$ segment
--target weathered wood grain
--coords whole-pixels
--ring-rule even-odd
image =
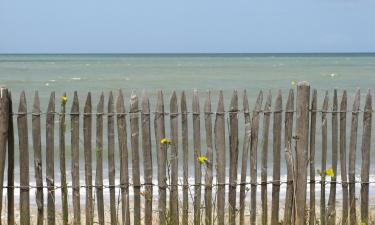
[[[36,190],[37,217],[37,224],[39,225],[43,224],[44,217],[44,212],[43,179],[42,161],[41,138],[41,127],[40,112],[41,114],[39,95],[37,91],[36,91],[34,96],[34,100],[32,114],[33,112],[32,119],[32,134],[34,154],[34,162],[35,176],[36,186],[38,186]]]
[[[247,185],[245,185],[247,176],[247,172],[250,142],[251,140],[251,129],[249,106],[246,90],[244,90],[243,99],[243,107],[244,117],[245,127],[244,131],[243,148],[242,158],[241,169],[241,174],[240,183],[241,181],[240,190],[239,217],[239,221],[240,225],[244,225],[245,222],[246,192]]]
[[[267,190],[268,170],[267,172],[268,166],[268,155],[269,133],[270,120],[271,110],[271,106],[272,96],[271,91],[269,91],[267,97],[266,102],[264,108],[263,124],[262,143],[261,167],[261,192],[262,214],[262,225],[267,225],[268,223],[268,203]]]
[[[217,202],[216,200],[217,208],[217,221],[214,222],[220,225],[224,225],[225,215],[225,211],[224,213],[225,207],[225,163],[226,159],[225,152],[225,125],[224,106],[224,102],[223,93],[221,90],[219,93],[219,101],[217,106],[215,124],[214,132],[215,138],[216,159],[217,189]]]
[[[281,146],[282,112],[282,94],[280,89],[276,98],[273,115],[273,173],[272,196],[271,220],[271,225],[279,225],[279,214],[280,182],[280,173],[281,165],[280,167]]]
[[[355,184],[355,171],[356,151],[357,141],[358,123],[358,119],[360,103],[360,91],[361,90],[357,89],[354,99],[352,111],[351,132],[349,150],[349,166],[348,170],[349,184],[349,224],[357,224],[356,211],[356,207]]]
[[[205,165],[206,165],[205,185],[205,224],[208,225],[212,225],[213,220],[212,219],[212,213],[213,215],[212,206],[212,193],[213,171],[213,149],[212,126],[212,116],[211,99],[211,95],[210,91],[207,91],[207,94],[206,99],[204,104],[205,120],[205,124],[206,144],[207,148],[206,153],[207,161]]]
[[[20,187],[21,185],[20,192],[20,225],[30,225],[30,201],[29,190],[30,192],[29,183],[29,160],[28,137],[28,130],[27,111],[26,98],[24,90],[21,94],[18,112],[17,120],[19,140],[19,154],[20,166]]]
[[[47,223],[52,225],[55,224],[55,193],[54,162],[54,142],[55,106],[55,92],[51,92],[50,98],[47,110],[46,121],[46,183],[48,187],[47,190]]]
[[[189,221],[189,208],[189,198],[188,200],[189,192],[189,185],[188,181],[189,173],[188,171],[189,167],[189,154],[188,141],[189,143],[188,136],[188,118],[187,109],[186,96],[184,90],[181,95],[181,129],[182,143],[182,147],[183,157],[182,155],[183,163],[183,193],[182,220],[182,224],[184,225],[188,225]]]
[[[285,112],[285,125],[284,138],[285,156],[287,163],[287,184],[285,197],[285,201],[284,220],[285,225],[289,225],[294,224],[293,212],[295,211],[294,208],[294,171],[293,164],[292,147],[293,127],[294,105],[294,92],[292,88],[289,91]]]
[[[257,152],[258,140],[259,118],[259,114],[261,109],[263,98],[263,93],[261,90],[257,98],[256,103],[254,107],[253,112],[251,131],[250,157],[250,174],[251,188],[250,211],[250,223],[251,225],[255,225],[256,223],[256,211],[257,199],[256,201],[257,196],[256,192],[257,186]]]
[[[342,190],[342,199],[343,203],[342,204],[342,217],[341,221],[342,225],[347,225],[348,223],[348,181],[346,153],[346,138],[347,140],[346,133],[346,127],[347,123],[346,122],[347,100],[347,93],[344,89],[340,105],[340,166],[341,170]]]
[[[71,168],[72,174],[72,179],[73,201],[73,215],[74,213],[73,225],[77,225],[81,224],[81,220],[80,199],[80,189],[79,166],[79,103],[77,91],[75,91],[72,105],[71,110],[71,146],[72,170]]]
[[[229,114],[229,149],[230,153],[229,182],[229,191],[228,195],[229,205],[229,225],[236,225],[236,217],[237,213],[236,204],[236,197],[237,179],[238,157],[238,95],[236,89],[233,93],[230,105]]]
[[[308,134],[309,122],[308,118],[309,112],[310,90],[310,85],[306,82],[300,82],[297,86],[297,104],[296,113],[297,117],[296,122],[296,134],[297,138],[296,153],[296,163],[295,168],[296,182],[295,197],[296,211],[295,215],[296,217],[295,224],[305,224],[306,193],[307,185],[307,174],[308,142]]]
[[[86,225],[92,225],[93,223],[94,212],[93,211],[93,204],[92,181],[92,113],[92,108],[91,93],[89,92],[86,98],[85,106],[84,108],[83,125],[84,147],[85,172],[86,195],[86,205],[85,209]]]
[[[370,90],[368,90],[366,97],[364,110],[363,121],[363,128],[362,145],[361,149],[362,153],[361,181],[362,182],[361,187],[361,224],[369,224],[369,186],[370,162],[371,136],[372,114],[372,96]]]
[[[171,179],[170,184],[171,182],[170,193],[170,224],[179,224],[179,216],[178,193],[178,111],[177,96],[175,91],[173,91],[170,101],[170,112],[171,144],[170,159]]]
[[[150,106],[149,99],[145,90],[142,95],[142,101],[141,105],[142,105],[141,113],[142,127],[142,146],[143,150],[144,168],[144,177],[145,185],[145,190],[144,195],[145,201],[144,224],[152,224],[152,210],[153,188],[152,184],[153,172],[153,168],[151,146],[151,139],[150,116]]]

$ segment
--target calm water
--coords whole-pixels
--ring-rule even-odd
[[[242,96],[242,90],[246,89],[248,93],[250,104],[253,105],[258,92],[262,90],[266,91],[270,89],[275,96],[277,89],[282,89],[285,103],[288,89],[295,88],[294,83],[303,80],[310,82],[312,87],[318,89],[319,97],[319,108],[321,104],[321,98],[324,90],[330,91],[331,97],[333,88],[339,89],[339,98],[341,98],[342,90],[346,88],[350,97],[350,103],[356,87],[361,87],[363,97],[366,89],[375,87],[375,54],[255,54],[201,55],[196,55],[0,55],[0,84],[4,85],[11,89],[14,97],[14,109],[18,108],[18,97],[23,89],[27,92],[28,107],[31,111],[32,98],[34,91],[38,89],[41,99],[41,105],[46,108],[49,95],[51,91],[56,91],[56,96],[60,96],[66,91],[70,101],[74,90],[78,91],[82,107],[86,93],[92,91],[95,106],[100,92],[116,91],[121,88],[127,97],[126,101],[128,102],[131,91],[141,93],[144,89],[150,94],[152,104],[157,90],[164,90],[166,104],[171,93],[175,89],[179,94],[183,89],[188,93],[189,101],[193,89],[197,89],[202,96],[201,101],[202,107],[206,90],[211,90],[213,94],[213,102],[217,101],[217,90],[224,90],[226,107],[228,107],[230,96],[233,90],[237,89]],[[317,164],[320,160],[320,115],[318,115],[317,154]],[[360,155],[358,155],[358,165],[360,165]],[[375,161],[375,152],[372,156],[372,160]],[[371,168],[372,173],[375,174],[375,168]],[[271,143],[268,150],[272,151]],[[67,143],[71,143],[68,136]],[[31,154],[30,160],[34,159]],[[358,143],[360,147],[361,138]],[[202,141],[202,146],[206,145]],[[241,129],[241,138],[243,133]]]

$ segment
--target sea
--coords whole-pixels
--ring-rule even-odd
[[[353,97],[357,87],[361,89],[362,108],[367,90],[374,91],[375,83],[375,53],[321,53],[299,54],[268,54],[19,54],[15,55],[7,54],[0,55],[0,85],[8,88],[12,92],[14,112],[18,111],[19,97],[22,91],[26,92],[28,112],[32,110],[33,97],[36,90],[39,94],[42,109],[45,113],[51,91],[56,93],[56,111],[60,111],[60,98],[66,91],[68,98],[67,109],[69,113],[74,92],[77,91],[80,102],[80,110],[82,111],[87,93],[91,92],[93,99],[93,108],[95,112],[99,96],[103,92],[107,101],[110,91],[116,97],[120,88],[125,96],[125,103],[128,111],[131,93],[141,96],[144,91],[149,95],[152,111],[155,106],[156,95],[159,90],[163,90],[166,111],[169,111],[169,98],[175,90],[179,99],[183,90],[187,94],[188,108],[191,109],[191,97],[194,91],[199,91],[201,112],[207,92],[211,92],[214,111],[218,100],[218,92],[223,90],[225,107],[229,110],[230,99],[235,90],[239,96],[239,105],[242,109],[242,98],[245,89],[249,99],[250,108],[253,108],[258,92],[263,91],[263,106],[269,90],[273,98],[272,105],[279,90],[282,92],[284,108],[289,89],[296,91],[296,85],[301,81],[308,81],[312,89],[318,89],[318,108],[322,107],[324,92],[328,91],[330,99],[328,108],[332,108],[333,89],[337,89],[339,102],[345,89],[348,94],[348,109],[352,108]],[[317,113],[316,166],[319,170],[321,163],[321,114]],[[58,118],[55,117],[55,177],[57,186],[60,181],[58,151]],[[358,136],[356,169],[358,181],[361,167],[362,117],[360,114]],[[244,132],[243,114],[239,113],[239,140],[239,169],[242,161],[242,147]],[[19,183],[19,162],[16,115],[14,116],[15,136],[16,178],[15,183]],[[71,178],[70,165],[70,119],[67,118],[67,171],[69,183]],[[29,117],[30,182],[34,182],[33,152],[31,138],[31,117]],[[327,168],[331,167],[331,115],[328,114],[328,149]],[[272,177],[272,117],[271,115],[268,171],[270,180]],[[190,175],[193,183],[193,156],[191,118],[189,118],[190,142]],[[80,164],[82,185],[84,183],[83,138],[81,134]],[[262,142],[262,120],[261,118],[258,152],[258,173],[260,173],[260,158]],[[205,143],[204,120],[201,116],[202,154],[206,151]],[[282,148],[281,178],[286,181],[286,171],[283,147]],[[42,128],[43,160],[43,169],[45,173],[45,130]],[[153,165],[156,179],[157,164],[153,138]],[[116,182],[119,183],[119,162],[116,156]],[[371,161],[375,162],[374,141],[371,145]],[[347,132],[349,136],[351,113],[347,114]],[[375,166],[371,166],[371,179],[375,181]],[[104,175],[108,172],[105,148]],[[166,119],[167,137],[169,133],[169,115]],[[141,170],[143,175],[142,151],[140,148]],[[375,194],[375,185],[370,184],[370,191]],[[129,152],[130,167],[132,157]],[[349,145],[349,138],[347,138],[347,149]],[[229,160],[229,152],[227,147],[227,157]],[[340,171],[336,172],[340,180]],[[45,124],[44,116],[41,125]],[[182,159],[178,164],[182,167]],[[281,191],[286,191],[284,185]],[[106,130],[106,118],[104,128]],[[95,159],[93,165],[95,170]]]

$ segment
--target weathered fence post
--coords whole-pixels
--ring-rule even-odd
[[[217,176],[217,222],[215,222],[219,225],[224,225],[225,213],[224,215],[225,205],[225,148],[225,127],[224,106],[224,102],[223,93],[221,90],[219,93],[219,101],[217,106],[215,124],[214,132],[215,138],[216,158],[217,164],[216,162]]]
[[[295,194],[296,200],[296,218],[295,223],[301,225],[305,224],[305,212],[306,200],[307,178],[308,138],[308,132],[309,122],[308,118],[309,112],[310,86],[308,82],[299,82],[297,89],[297,105],[296,112],[297,116],[296,121],[296,134],[297,138],[296,161],[296,172],[295,176],[296,186]]]
[[[317,104],[317,91],[318,90],[314,89],[312,95],[311,105],[310,122],[310,133],[309,137],[310,137],[309,143],[310,151],[309,155],[310,173],[310,208],[309,221],[309,225],[315,225],[316,221],[316,215],[315,210],[316,212],[315,190],[315,150],[316,130],[316,126]]]
[[[193,135],[194,157],[194,173],[195,177],[194,198],[194,225],[200,225],[201,213],[201,175],[202,177],[201,170],[201,165],[197,160],[200,155],[201,157],[201,146],[200,123],[200,112],[199,99],[197,90],[194,90],[192,102],[193,120]]]
[[[327,224],[332,225],[330,224],[335,225],[336,223],[336,188],[337,166],[338,138],[338,123],[337,116],[338,104],[337,91],[335,88],[334,93],[333,99],[332,116],[332,169],[334,173],[331,179],[330,190],[329,198],[328,202],[327,219]]]
[[[79,102],[77,93],[75,90],[71,111],[71,146],[72,164],[71,162],[72,168],[71,170],[72,176],[73,202],[74,217],[73,224],[77,225],[81,224],[81,220],[80,199],[80,190],[79,167]]]
[[[346,90],[344,90],[341,101],[340,106],[340,160],[341,175],[342,187],[342,197],[343,201],[342,206],[342,219],[341,221],[342,225],[347,225],[348,219],[348,185],[347,181],[348,181],[346,153],[346,127],[347,123],[346,122],[347,100],[347,94]]]
[[[29,184],[29,160],[28,137],[28,130],[27,113],[26,98],[24,90],[21,94],[18,115],[17,120],[19,139],[19,154],[20,166],[20,225],[30,225],[30,217]]]
[[[282,112],[282,96],[280,89],[276,98],[273,116],[273,172],[272,195],[271,225],[279,225],[279,208],[280,182],[280,158],[281,146]]]
[[[205,188],[205,224],[208,225],[212,225],[212,192],[213,170],[213,151],[212,128],[212,121],[211,96],[210,91],[208,91],[204,106],[205,120],[206,141],[207,149],[206,153],[207,161],[206,165]]]
[[[321,187],[320,206],[320,219],[321,225],[326,225],[326,202],[325,198],[326,192],[325,190],[326,186],[326,172],[327,150],[327,138],[328,122],[327,118],[328,104],[328,91],[326,91],[325,94],[324,101],[323,99],[322,114],[321,112],[322,118],[321,126],[322,134],[322,152],[321,171],[321,175],[320,173],[321,181]]]
[[[361,224],[369,224],[369,186],[370,160],[371,136],[372,114],[372,95],[369,89],[365,101],[364,113],[363,118],[363,125],[362,148],[362,157],[361,180]]]
[[[285,130],[284,137],[285,153],[285,157],[287,160],[287,184],[285,198],[284,225],[290,225],[294,223],[294,220],[292,220],[294,195],[293,173],[292,147],[293,126],[294,104],[294,94],[293,89],[290,89],[286,105],[285,114]]]
[[[256,197],[257,181],[257,154],[258,138],[259,120],[259,116],[261,109],[263,98],[263,93],[264,92],[260,91],[255,105],[253,111],[251,130],[251,134],[250,155],[250,176],[251,188],[250,211],[250,223],[251,225],[255,225],[256,223],[256,204],[257,204],[256,200],[257,196]]]
[[[145,207],[144,220],[144,224],[152,224],[152,210],[153,188],[152,181],[153,173],[152,160],[151,139],[150,116],[150,108],[149,99],[146,92],[143,92],[142,97],[142,101],[141,105],[142,105],[141,119],[142,123],[142,142],[144,165],[144,171],[145,193],[144,197],[145,199]]]
[[[236,89],[232,96],[229,113],[229,137],[230,155],[229,188],[229,193],[228,197],[229,203],[229,225],[235,225],[236,223],[235,221],[237,213],[236,210],[236,189],[237,185],[238,151],[238,97]]]
[[[242,160],[241,166],[240,195],[240,201],[239,212],[240,216],[239,221],[240,225],[244,225],[245,221],[245,217],[246,197],[246,186],[247,188],[246,181],[247,175],[248,159],[251,133],[250,126],[251,128],[250,118],[249,105],[246,90],[244,90],[243,97],[243,107],[244,119],[245,127],[244,132]]]
[[[7,176],[8,182],[8,188],[7,192],[8,204],[8,215],[7,219],[8,225],[15,225],[14,210],[14,164],[15,160],[14,155],[14,130],[13,115],[12,98],[10,90],[8,93],[9,97],[9,116],[8,137],[8,178]],[[1,209],[0,212],[1,214]]]
[[[349,160],[349,168],[348,172],[349,184],[349,215],[350,213],[349,220],[349,224],[355,224],[357,223],[356,212],[356,208],[355,185],[355,169],[356,153],[357,141],[358,123],[358,119],[360,103],[360,91],[358,88],[355,94],[355,96],[352,110],[351,133],[350,139]]]
[[[43,224],[44,203],[43,198],[43,177],[42,162],[41,139],[41,125],[40,118],[41,116],[39,96],[37,90],[35,93],[32,114],[33,112],[32,119],[32,133],[34,153],[34,164],[35,174],[36,186],[38,186],[36,192],[37,214],[37,225]]]
[[[109,94],[108,104],[107,125],[107,132],[108,158],[108,171],[110,199],[110,218],[111,224],[117,224],[116,208],[116,204],[115,181],[115,154],[114,156],[115,146],[114,119],[114,103],[112,90]]]
[[[157,101],[154,120],[155,138],[156,145],[157,149],[157,166],[159,197],[158,209],[159,215],[159,224],[163,225],[166,224],[166,191],[167,185],[166,180],[167,182],[166,171],[166,151],[167,145],[161,143],[161,140],[165,138],[165,122],[164,120],[165,116],[164,107],[163,92],[159,91],[157,95]]]
[[[85,170],[86,195],[86,216],[85,214],[86,220],[86,225],[93,225],[93,215],[94,217],[93,208],[93,204],[92,181],[92,112],[91,93],[89,92],[87,96],[84,109],[83,122],[84,147]]]
[[[55,196],[54,161],[54,129],[55,107],[55,94],[56,93],[52,92],[50,98],[47,111],[46,120],[46,183],[48,187],[47,202],[47,223],[52,225],[55,224]]]
[[[105,222],[104,211],[104,207],[103,184],[103,124],[104,102],[104,95],[105,94],[101,93],[98,105],[97,104],[96,126],[96,175],[95,182],[96,188],[97,202],[98,216],[99,224],[104,224]]]
[[[183,166],[183,196],[182,217],[182,224],[184,225],[188,225],[188,207],[189,203],[188,194],[189,189],[188,178],[188,169],[189,165],[188,158],[189,160],[188,135],[188,116],[186,98],[185,92],[182,92],[181,97],[181,134],[182,138]]]
[[[261,166],[261,201],[262,207],[261,224],[263,225],[267,225],[268,223],[268,202],[267,189],[268,183],[267,185],[268,175],[268,157],[269,135],[270,119],[271,111],[272,95],[271,91],[269,91],[267,97],[263,112],[263,124],[262,143]],[[254,114],[255,116],[255,111]]]
[[[127,143],[126,114],[123,94],[120,89],[119,91],[116,104],[118,140],[120,157],[120,177],[121,191],[122,213],[122,225],[130,225],[129,197],[129,184],[128,161],[128,150]]]
[[[7,147],[8,132],[9,116],[9,98],[8,89],[4,87],[0,87],[0,125],[1,123],[0,130],[0,212],[2,215],[2,206],[3,188],[5,164],[6,155]],[[1,220],[0,223],[1,225]]]
[[[170,184],[171,182],[170,193],[170,214],[171,224],[179,224],[179,216],[178,193],[178,111],[177,96],[175,91],[173,91],[170,101],[170,114],[171,148],[170,157],[171,179]]]
[[[68,99],[67,98],[66,94],[65,92],[61,98],[61,108],[59,118],[59,147],[60,165],[61,187],[61,192],[63,220],[63,225],[67,225],[68,223],[68,194],[66,178],[66,174],[65,147],[65,143],[66,121],[65,117],[66,111],[66,104]]]
[[[134,193],[134,219],[133,224],[137,225],[141,225],[141,214],[140,210],[141,206],[140,192],[141,188],[140,178],[139,151],[139,122],[138,101],[138,97],[133,91],[131,95],[130,106],[130,116],[131,138],[132,160],[133,187]]]

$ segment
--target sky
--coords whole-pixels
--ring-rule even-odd
[[[224,0],[104,0],[0,0],[0,53],[193,53],[252,53],[315,52],[375,52],[375,0]]]

